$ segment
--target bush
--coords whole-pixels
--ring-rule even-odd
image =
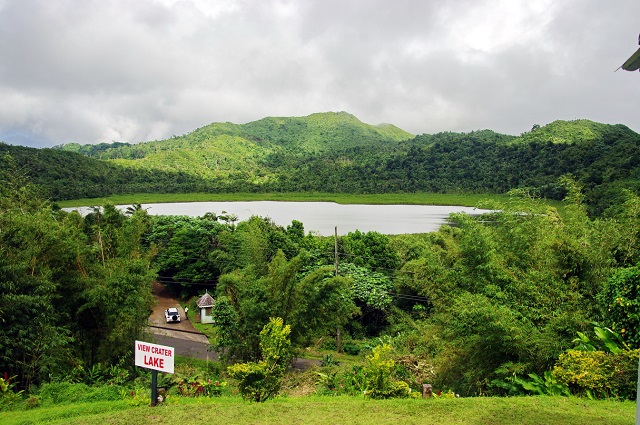
[[[319,378],[316,393],[319,395],[325,395],[338,396],[343,395],[354,396],[363,394],[366,387],[366,381],[363,366],[355,365],[350,366],[336,367],[328,367],[323,369],[322,372],[316,372]]]
[[[231,377],[238,380],[238,388],[243,398],[258,402],[263,402],[273,397],[280,391],[283,374],[292,357],[289,336],[291,331],[289,325],[284,326],[282,318],[271,318],[269,322],[260,333],[260,344],[263,360],[257,363],[253,362],[236,364],[228,367],[228,371]]]
[[[371,355],[367,356],[367,363],[364,369],[366,384],[365,396],[368,398],[379,399],[409,397],[411,391],[409,385],[402,381],[397,381],[392,379],[392,372],[396,362],[391,357],[391,346],[387,344],[383,344],[375,347]]]
[[[599,351],[592,351],[570,350],[560,355],[553,370],[553,374],[558,381],[569,386],[574,394],[598,398],[614,398],[632,400],[636,399],[638,362],[640,350],[630,350],[622,351],[616,354]]]
[[[179,394],[186,397],[211,396],[220,396],[226,387],[228,382],[218,380],[206,379],[200,376],[190,378],[176,378],[178,395]]]
[[[23,391],[15,392],[13,389],[15,385],[11,380],[5,380],[4,378],[0,378],[0,411],[12,410],[22,401],[23,397]]]

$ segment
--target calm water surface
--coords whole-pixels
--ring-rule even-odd
[[[278,225],[287,226],[294,220],[302,222],[307,233],[312,232],[325,236],[333,235],[336,225],[341,236],[359,229],[361,232],[375,231],[385,234],[423,233],[437,231],[439,227],[447,222],[449,214],[456,212],[464,212],[470,214],[480,214],[488,211],[471,207],[420,205],[378,205],[340,204],[328,202],[291,202],[269,201],[250,201],[246,202],[198,202],[142,204],[143,208],[153,215],[186,215],[194,217],[202,216],[209,212],[220,216],[223,212],[236,215],[241,222],[253,216],[268,217]],[[89,208],[68,208],[67,211],[76,209],[83,213],[89,212]],[[120,205],[119,209],[125,209],[130,205]]]

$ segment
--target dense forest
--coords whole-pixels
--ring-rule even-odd
[[[463,395],[510,395],[556,391],[594,397],[634,398],[640,337],[638,293],[640,286],[640,198],[629,191],[612,218],[589,218],[577,183],[567,178],[561,182],[567,195],[562,213],[524,192],[514,193],[510,202],[491,206],[500,211],[478,219],[461,213],[455,216],[456,225],[429,234],[388,236],[373,232],[354,232],[337,239],[339,267],[335,268],[334,238],[305,234],[303,223],[295,221],[285,228],[257,216],[242,222],[210,213],[198,218],[178,216],[150,216],[140,207],[123,212],[108,204],[84,217],[75,212],[67,213],[38,198],[35,187],[19,175],[4,172],[0,204],[0,322],[0,369],[27,390],[52,381],[95,382],[97,376],[117,384],[133,378],[130,342],[142,336],[151,303],[151,283],[156,279],[187,295],[195,283],[214,284],[216,337],[213,343],[227,362],[260,361],[264,330],[277,316],[293,349],[334,341],[340,328],[345,349],[355,354],[373,349],[373,356],[389,356],[394,365],[394,388],[419,390],[425,381]],[[351,379],[362,368],[351,373],[334,379]]]
[[[640,188],[640,136],[623,125],[606,125],[585,120],[559,121],[543,126],[534,125],[531,131],[516,137],[485,130],[466,133],[443,133],[413,136],[391,125],[371,126],[346,113],[328,113],[299,118],[269,118],[242,125],[227,123],[211,124],[186,135],[164,140],[132,145],[118,142],[93,145],[67,144],[55,149],[33,149],[0,144],[0,162],[4,167],[11,159],[17,168],[24,170],[43,191],[43,195],[53,201],[125,193],[165,193],[292,192],[311,191],[337,193],[505,193],[513,189],[525,189],[538,196],[556,200],[562,199],[567,194],[557,180],[563,176],[571,176],[582,186],[589,213],[598,216],[623,201],[625,188],[637,193]]]

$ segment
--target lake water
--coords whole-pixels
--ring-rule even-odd
[[[239,221],[244,221],[252,216],[269,217],[274,223],[286,227],[294,220],[302,222],[306,233],[311,232],[324,236],[332,236],[336,226],[340,236],[356,230],[364,232],[375,231],[385,234],[423,233],[437,231],[441,225],[445,224],[450,214],[456,212],[463,212],[474,215],[489,212],[471,207],[420,205],[380,205],[340,204],[329,202],[292,202],[270,201],[249,201],[247,202],[198,202],[142,204],[143,208],[153,215],[185,215],[195,217],[202,216],[209,212],[219,215],[224,212],[236,215]],[[65,208],[65,210],[78,210],[82,213],[88,213],[90,208]],[[120,205],[119,209],[125,209],[130,205]]]

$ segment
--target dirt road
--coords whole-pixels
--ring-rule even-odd
[[[189,312],[189,319],[187,320],[183,309],[164,285],[154,282],[153,292],[157,302],[153,309],[148,321],[150,326],[149,330],[153,335],[163,336],[197,342],[203,344],[208,344],[208,340],[206,336],[197,331],[191,322],[195,312]],[[178,308],[182,320],[178,323],[166,323],[164,312],[169,307]]]
[[[149,325],[149,332],[153,334],[155,339],[154,343],[174,347],[177,355],[210,360],[218,360],[218,354],[214,352],[208,351],[209,346],[209,342],[206,336],[197,331],[190,321],[195,316],[195,312],[190,312],[190,316],[189,320],[185,320],[184,311],[183,309],[164,285],[154,282],[153,292],[157,302],[153,309],[148,321]],[[179,310],[182,320],[178,323],[166,323],[164,312],[169,307],[175,307]],[[319,365],[320,361],[305,359],[293,359],[293,368],[297,370],[306,370],[314,364]]]

